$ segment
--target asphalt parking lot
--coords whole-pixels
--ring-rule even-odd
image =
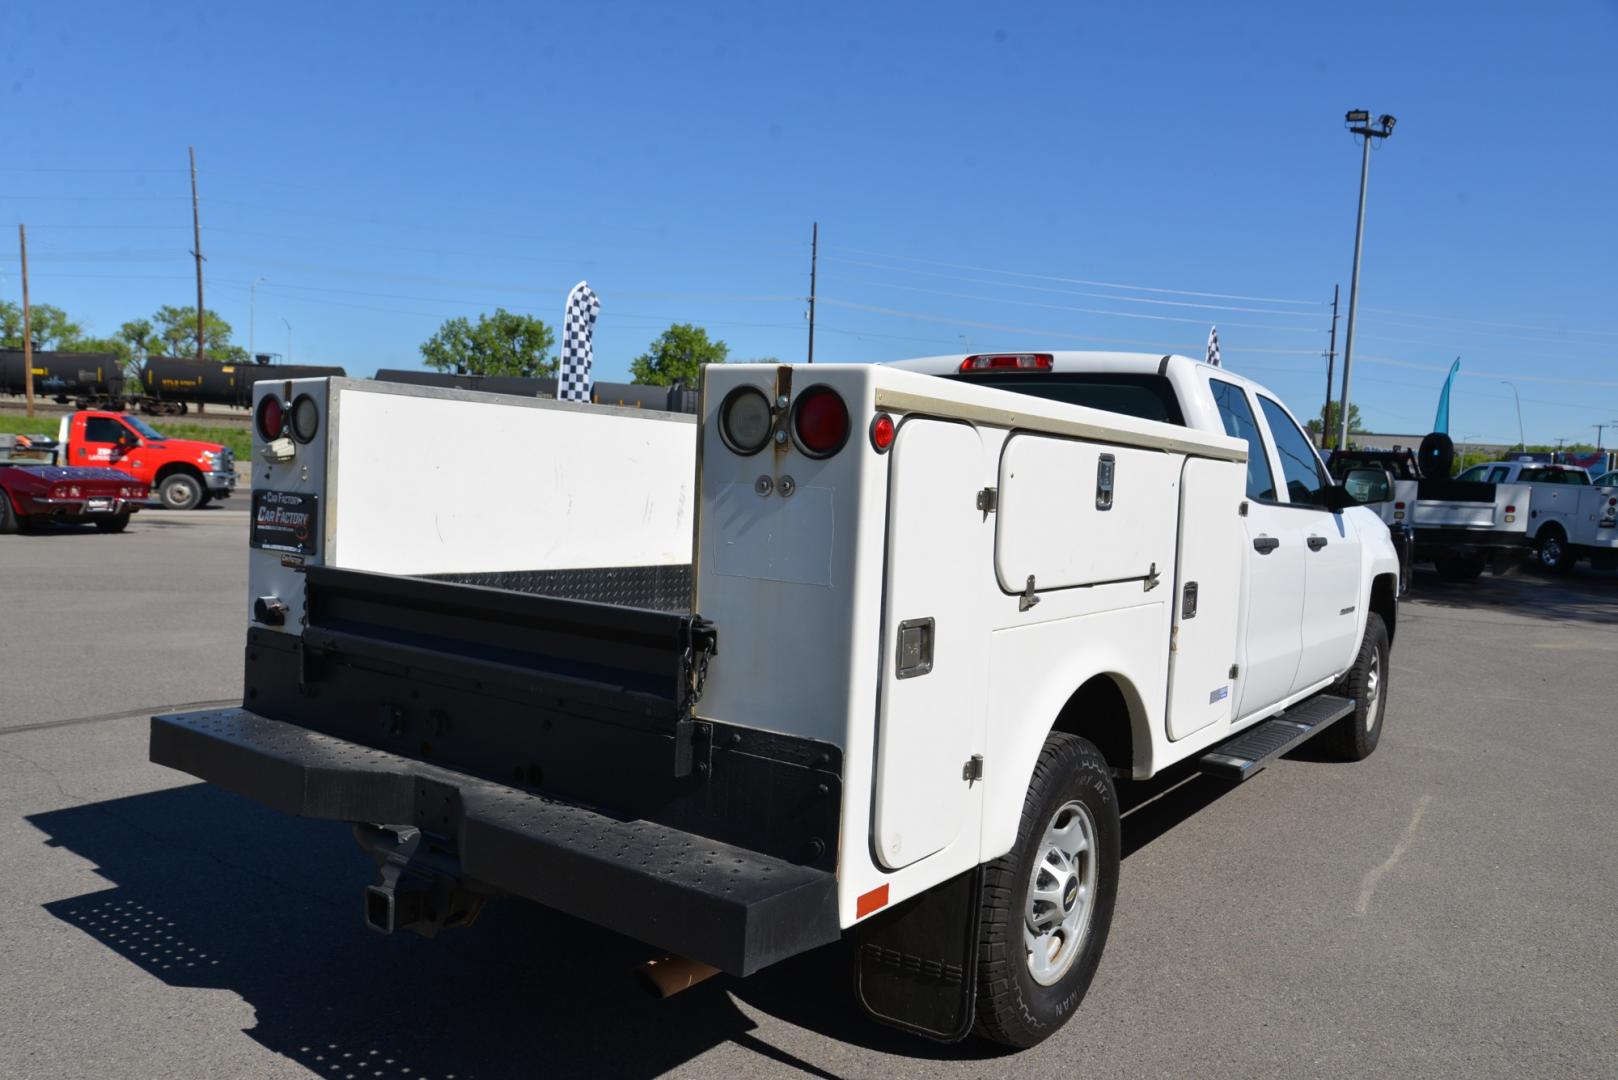
[[[1239,788],[1183,771],[1126,798],[1124,871],[1111,941],[1090,995],[1073,1021],[1045,1045],[1010,1058],[982,1043],[939,1048],[870,1025],[852,1007],[838,949],[820,950],[743,982],[722,977],[663,1003],[643,996],[626,974],[654,950],[526,904],[508,901],[434,942],[365,932],[358,913],[371,866],[340,825],[286,818],[146,762],[147,714],[180,705],[228,700],[237,693],[245,595],[245,498],[189,515],[147,510],[119,537],[88,531],[0,539],[0,1077],[84,1077],[927,1076],[1482,1077],[1618,1075],[1618,939],[1612,930],[1618,881],[1618,576],[1582,570],[1570,580],[1527,574],[1450,586],[1421,573],[1397,629],[1385,737],[1376,755],[1358,766],[1319,761],[1306,747]]]

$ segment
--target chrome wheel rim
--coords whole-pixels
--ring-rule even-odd
[[[1367,732],[1374,730],[1382,685],[1380,665],[1381,659],[1380,652],[1374,651],[1366,674],[1365,685],[1366,704],[1365,725]]]
[[[1029,878],[1025,908],[1024,936],[1027,964],[1031,976],[1039,985],[1053,985],[1066,975],[1082,950],[1093,911],[1097,889],[1096,827],[1093,817],[1083,804],[1075,800],[1063,804],[1050,818],[1035,853],[1035,862]]]
[[[1560,563],[1562,554],[1559,540],[1554,537],[1547,537],[1542,544],[1540,553],[1542,562],[1545,566],[1554,568]]]

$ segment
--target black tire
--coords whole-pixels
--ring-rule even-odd
[[[159,484],[158,491],[159,501],[164,509],[177,510],[191,510],[197,508],[201,503],[205,490],[200,480],[191,473],[172,473]]]
[[[1053,732],[1046,740],[1025,801],[1015,844],[1009,853],[985,865],[981,908],[976,1032],[981,1036],[1017,1049],[1033,1046],[1053,1034],[1070,1018],[1089,987],[1106,943],[1115,904],[1120,858],[1118,804],[1109,766],[1092,743],[1073,735]],[[1089,852],[1094,862],[1090,911],[1076,942],[1062,947],[1076,949],[1054,982],[1041,986],[1031,971],[1028,946],[1024,939],[1029,895],[1042,855],[1047,830],[1071,803],[1081,804],[1093,830]],[[1058,887],[1065,905],[1072,887],[1075,900],[1083,899],[1077,889],[1081,873]]]
[[[1464,581],[1473,580],[1481,576],[1486,566],[1482,559],[1474,557],[1448,556],[1440,556],[1434,560],[1435,569],[1441,578],[1451,581]]]
[[[1569,545],[1565,534],[1559,526],[1553,524],[1544,526],[1535,541],[1538,561],[1542,568],[1554,574],[1570,574],[1577,560]]]
[[[0,491],[0,534],[12,534],[19,531],[19,518],[10,505],[10,498],[4,491]]]
[[[120,533],[129,525],[131,514],[128,510],[107,518],[98,518],[94,520],[95,527],[100,531],[108,533]]]
[[[1379,614],[1369,613],[1359,652],[1353,666],[1333,689],[1334,693],[1354,699],[1356,709],[1319,736],[1322,744],[1333,755],[1343,760],[1358,761],[1370,756],[1379,743],[1387,703],[1390,647],[1386,628]]]

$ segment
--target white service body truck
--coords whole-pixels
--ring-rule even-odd
[[[1300,426],[1274,395],[1231,372],[1180,358],[1083,352],[949,356],[887,365],[715,365],[707,369],[697,418],[330,378],[258,384],[244,706],[153,718],[150,758],[292,813],[349,822],[381,872],[363,898],[368,926],[430,933],[468,920],[488,896],[516,893],[739,976],[845,936],[853,939],[858,999],[876,1018],[943,1040],[977,1032],[1016,1047],[1040,1042],[1071,1016],[1101,957],[1118,885],[1120,824],[1116,788],[1183,761],[1240,780],[1314,733],[1346,759],[1369,755],[1380,737],[1398,598],[1398,560],[1384,523],[1331,482]],[[432,441],[415,433],[478,430],[478,440]]]
[[[1526,487],[1533,494],[1526,535],[1542,566],[1554,572],[1570,572],[1581,558],[1588,558],[1596,569],[1618,568],[1618,487],[1593,485],[1589,473],[1581,467],[1528,461],[1524,462],[1488,462],[1471,467],[1457,479]]]

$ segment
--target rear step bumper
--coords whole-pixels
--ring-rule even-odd
[[[1351,713],[1357,703],[1352,699],[1321,693],[1291,707],[1277,716],[1258,723],[1203,754],[1199,761],[1203,771],[1243,781],[1261,770],[1272,761]]]
[[[313,818],[410,826],[453,838],[465,877],[741,976],[840,937],[835,875],[643,820],[621,820],[602,813],[363,746],[237,708],[152,717],[149,758],[289,814]]]

